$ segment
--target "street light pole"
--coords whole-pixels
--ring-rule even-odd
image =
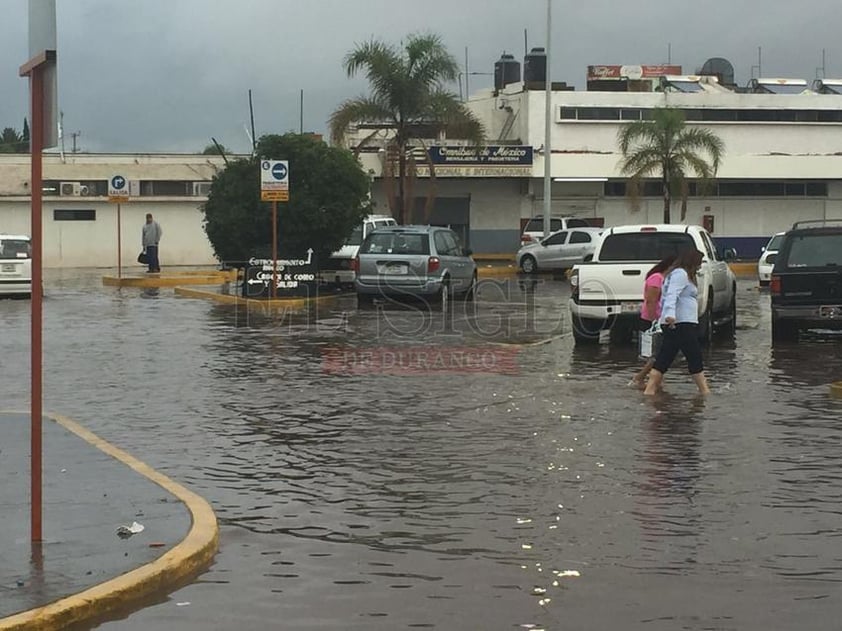
[[[547,12],[546,51],[545,103],[545,129],[544,152],[544,202],[543,221],[544,237],[549,236],[551,229],[552,185],[551,160],[552,156],[551,134],[552,128],[552,89],[551,66],[551,36],[552,30],[551,25],[552,9],[551,4],[552,0],[547,0],[546,5]]]

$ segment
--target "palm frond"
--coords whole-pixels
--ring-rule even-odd
[[[329,124],[331,139],[335,144],[341,144],[344,140],[350,126],[355,123],[365,122],[370,123],[394,123],[393,112],[379,100],[369,97],[358,97],[358,98],[346,100],[330,115]]]
[[[452,138],[466,139],[476,146],[483,144],[485,140],[485,131],[483,125],[469,109],[453,94],[444,90],[436,89],[429,96],[427,106],[424,113],[424,118],[435,127]]]
[[[622,174],[632,176],[643,177],[654,174],[662,168],[663,162],[663,157],[661,152],[658,147],[641,147],[626,156],[620,166]]]

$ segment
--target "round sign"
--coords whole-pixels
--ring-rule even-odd
[[[112,188],[116,190],[121,190],[126,186],[126,181],[123,176],[117,175],[112,178],[111,183]]]
[[[271,165],[270,161],[266,160],[264,160],[263,162],[262,160],[261,166],[263,170],[269,170],[271,166]]]
[[[272,168],[272,174],[275,179],[280,180],[284,180],[287,175],[287,168],[284,164],[279,162],[275,164]]]

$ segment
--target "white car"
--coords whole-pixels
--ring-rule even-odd
[[[0,234],[0,295],[20,295],[31,296],[32,276],[31,245],[30,237],[23,235]]]
[[[604,229],[598,228],[575,228],[554,233],[545,239],[522,246],[518,252],[516,258],[518,266],[524,273],[531,274],[541,270],[565,270],[583,262],[586,256],[594,252],[598,238]]]
[[[772,271],[774,267],[775,258],[779,250],[784,238],[785,232],[779,232],[774,235],[767,244],[763,247],[761,256],[758,262],[758,277],[760,286],[766,286],[770,284]]]
[[[524,227],[521,236],[521,244],[523,245],[539,241],[544,238],[544,226],[542,214],[531,218]],[[550,217],[550,234],[573,228],[591,227],[586,219],[578,217]]]

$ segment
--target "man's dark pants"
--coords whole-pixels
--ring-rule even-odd
[[[158,256],[158,245],[153,246],[151,245],[146,247],[147,256],[148,260],[149,272],[160,272],[160,266]]]

